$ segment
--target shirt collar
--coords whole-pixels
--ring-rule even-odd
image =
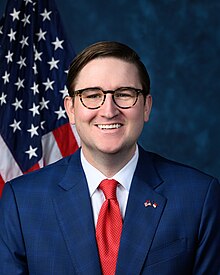
[[[117,181],[129,192],[134,172],[135,171],[138,160],[139,154],[138,146],[136,144],[136,149],[134,154],[130,161],[117,173],[111,178]],[[81,154],[80,154],[82,166],[85,173],[89,189],[90,195],[91,196],[92,196],[94,192],[95,192],[99,185],[102,180],[106,179],[106,176],[102,174],[99,170],[92,166],[86,159],[81,149]]]

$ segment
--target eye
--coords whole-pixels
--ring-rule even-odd
[[[129,98],[132,96],[128,93],[124,92],[117,92],[116,94],[115,92],[115,97],[120,98]]]
[[[84,90],[82,93],[82,97],[86,99],[98,99],[102,98],[103,94],[101,90],[97,89],[86,89],[88,90]]]
[[[136,92],[134,90],[126,88],[122,88],[118,90],[117,89],[114,96],[116,97],[114,98],[120,99],[124,99],[124,100],[132,98],[136,96]]]

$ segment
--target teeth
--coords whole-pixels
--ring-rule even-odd
[[[98,125],[97,124],[98,128],[103,129],[116,129],[121,127],[121,124],[113,124],[109,125]]]

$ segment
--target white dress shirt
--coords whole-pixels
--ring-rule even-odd
[[[94,222],[96,227],[99,212],[102,205],[105,200],[105,197],[102,191],[98,187],[102,180],[106,179],[106,176],[104,175],[98,170],[91,165],[85,158],[81,149],[81,161],[86,177],[90,194],[91,201],[93,210]],[[134,155],[130,161],[117,173],[110,179],[114,179],[120,183],[117,188],[116,193],[120,208],[122,218],[124,218],[130,187],[134,172],[135,171],[139,155],[138,146],[136,146],[136,150]]]

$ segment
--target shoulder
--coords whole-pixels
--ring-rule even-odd
[[[160,173],[167,176],[167,175],[179,177],[184,178],[191,178],[209,180],[213,179],[214,178],[210,175],[196,168],[186,164],[173,160],[169,159],[154,153],[150,153],[151,157]]]
[[[172,182],[178,184],[182,183],[184,185],[195,185],[199,184],[200,186],[203,185],[208,185],[212,182],[217,182],[218,184],[218,180],[204,172],[191,166],[172,160],[155,153],[146,151],[142,148],[140,148],[140,158],[145,159],[149,159],[157,173],[163,181],[170,182]]]

